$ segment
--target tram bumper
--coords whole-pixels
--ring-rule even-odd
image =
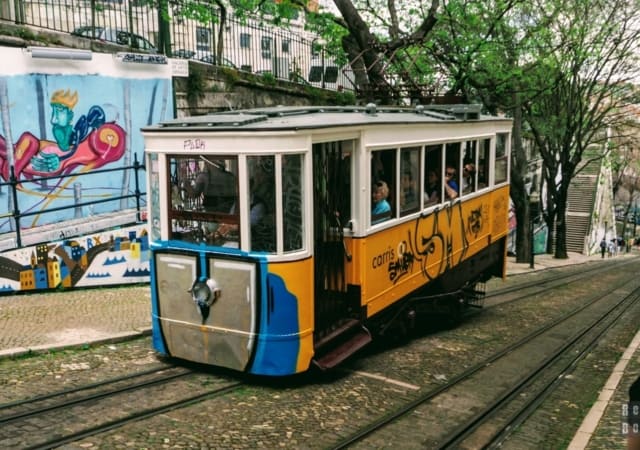
[[[156,284],[153,301],[153,322],[154,346],[159,351],[173,357],[204,364],[218,366],[245,372],[267,375],[287,375],[299,371],[297,360],[299,355],[300,337],[297,316],[297,299],[288,292],[280,278],[269,274],[266,261],[255,258],[229,258],[228,255],[173,253],[156,252],[153,259],[152,282]]]

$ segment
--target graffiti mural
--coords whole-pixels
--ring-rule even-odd
[[[104,111],[100,105],[91,105],[89,112],[72,125],[73,109],[78,100],[78,92],[59,90],[53,93],[51,99],[51,130],[55,140],[40,139],[27,131],[21,134],[13,148],[14,156],[14,174],[18,180],[28,180],[33,178],[66,174],[81,166],[85,170],[96,169],[121,159],[125,150],[125,130],[114,121],[107,123]],[[0,135],[0,177],[5,181],[9,181],[10,164],[6,139]]]
[[[143,163],[144,145],[139,128],[173,117],[173,100],[170,70],[159,66],[140,69],[141,64],[124,64],[107,54],[94,54],[92,60],[63,63],[53,60],[37,60],[18,49],[0,48],[0,56],[17,63],[0,69],[0,181],[8,182],[13,171],[17,183],[19,211],[30,216],[19,224],[24,229],[135,207],[132,199],[119,199],[135,192],[135,183],[129,171],[115,171],[97,176],[79,176],[101,169],[113,169],[130,166],[135,159]],[[3,190],[0,194],[0,214],[11,211],[15,206]],[[15,222],[7,218],[0,222],[0,233],[12,231]],[[89,202],[100,201],[90,206],[60,209],[65,206]],[[139,181],[144,192],[146,187],[143,176]],[[101,69],[98,75],[95,69],[98,65]]]
[[[123,284],[149,282],[149,242],[146,228],[143,224],[115,231],[93,234],[74,239],[67,239],[56,242],[44,243],[3,253],[0,257],[0,293],[10,293],[21,291]]]
[[[14,182],[17,195],[7,186],[0,186],[0,239],[10,241],[19,224],[22,235],[39,236],[43,242],[31,239],[30,246],[0,253],[0,292],[5,292],[144,282],[149,280],[148,241],[146,225],[124,221],[102,229],[91,224],[102,223],[105,216],[130,217],[122,212],[136,208],[135,192],[146,192],[146,173],[141,171],[138,178],[130,168],[135,162],[144,163],[144,142],[139,128],[173,118],[173,95],[171,66],[156,64],[129,64],[108,54],[93,53],[90,60],[76,61],[37,58],[19,48],[0,47],[0,59],[11,62],[0,67],[0,183]],[[11,215],[17,209],[23,216],[18,222]],[[57,229],[56,237],[46,230]]]

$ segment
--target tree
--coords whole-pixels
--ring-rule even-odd
[[[546,193],[544,217],[549,229],[549,243],[553,242],[553,231],[557,231],[555,257],[566,258],[566,226],[565,217],[569,184],[580,168],[585,149],[597,146],[606,150],[606,144],[627,122],[626,106],[636,101],[636,93],[629,83],[638,73],[637,55],[638,31],[634,23],[635,7],[621,0],[609,3],[592,0],[545,0],[535,3],[499,1],[489,3],[460,0],[447,2],[434,34],[439,40],[433,44],[433,57],[449,72],[452,92],[460,92],[468,99],[479,98],[490,111],[500,110],[508,112],[514,119],[511,180],[511,191],[519,225],[516,244],[519,261],[526,261],[519,255],[528,253],[526,226],[529,220],[526,186],[527,160],[521,138],[526,135],[531,137],[543,160],[542,174]]]
[[[524,143],[528,136],[523,117],[524,104],[532,101],[546,89],[552,80],[537,77],[539,62],[530,58],[530,49],[541,34],[545,33],[558,12],[553,8],[544,9],[530,2],[461,0],[447,1],[433,34],[434,39],[429,48],[429,53],[441,71],[449,76],[449,93],[459,95],[466,101],[481,102],[488,111],[494,114],[505,113],[513,118],[513,127],[511,177],[511,198],[515,208],[517,226],[516,235],[516,257],[518,262],[529,262],[532,249],[529,237],[530,210],[529,196],[532,186],[538,184],[530,179],[529,156]]]
[[[615,132],[616,138],[612,139],[610,147],[610,155],[608,159],[611,163],[613,178],[613,189],[614,205],[623,207],[623,223],[622,236],[626,236],[628,223],[632,221],[634,225],[632,234],[635,238],[636,225],[638,220],[638,202],[640,191],[640,160],[638,152],[640,141],[640,135],[637,124],[637,113],[634,108],[629,109],[629,125]]]
[[[525,105],[525,119],[530,128],[544,162],[543,175],[547,196],[545,219],[549,230],[549,243],[556,231],[555,258],[567,258],[566,241],[566,213],[568,188],[579,167],[586,150],[595,147],[602,148],[600,157],[608,150],[613,131],[620,129],[620,125],[627,122],[626,107],[637,101],[637,94],[630,82],[638,76],[638,47],[640,32],[635,23],[636,7],[625,1],[601,2],[590,0],[572,0],[563,3],[563,14],[559,16],[552,33],[545,34],[539,42],[539,51],[546,56],[545,70],[538,75],[554,81],[547,90]]]

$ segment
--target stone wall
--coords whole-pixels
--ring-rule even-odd
[[[355,103],[355,97],[352,93],[336,92],[319,89],[311,86],[275,79],[269,76],[263,76],[242,72],[227,68],[213,66],[194,61],[189,61],[189,78],[174,78],[174,83],[176,110],[176,117],[182,117],[206,114],[211,112],[283,105],[292,106],[321,105],[346,105]]]

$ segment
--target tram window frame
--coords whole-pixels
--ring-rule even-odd
[[[168,200],[169,239],[239,248],[240,244],[238,202],[238,157],[230,155],[201,156],[167,154],[167,169],[171,175],[167,177]],[[224,186],[225,181],[221,178],[229,178],[227,174],[234,177],[231,189],[232,195],[216,195],[218,203],[213,205],[212,200],[207,198],[207,193],[212,192],[228,194],[229,186]],[[212,168],[223,176],[218,180],[212,178]]]
[[[447,142],[445,145],[445,173],[443,186],[445,191],[445,201],[453,201],[461,197],[461,179],[462,157],[461,159],[462,151],[462,144],[461,140],[456,142]],[[447,181],[446,178],[450,171],[450,167],[456,170],[450,181]],[[456,182],[457,190],[449,183]]]
[[[442,202],[443,196],[443,167],[442,160],[443,144],[437,144],[433,145],[426,145],[424,148],[424,196],[423,207],[426,208],[436,205]],[[429,172],[434,170],[436,177],[436,198],[433,200],[432,190],[429,185]]]
[[[277,254],[277,235],[276,214],[277,210],[276,203],[277,194],[276,165],[276,154],[266,155],[246,155],[246,171],[247,175],[246,182],[247,195],[246,202],[248,206],[248,232],[247,243],[249,251],[260,251]]]
[[[471,194],[477,191],[477,171],[476,169],[478,165],[477,159],[478,155],[478,141],[476,139],[465,141],[462,160],[461,179],[462,184],[461,189],[463,195]]]
[[[489,187],[490,160],[491,150],[491,138],[484,138],[479,141],[478,152],[478,162],[476,167],[477,181],[479,190]]]
[[[149,191],[148,198],[150,207],[148,220],[149,232],[152,241],[156,241],[162,239],[162,230],[160,190],[160,181],[161,177],[160,170],[160,159],[158,153],[147,153],[146,164],[148,175],[148,180]],[[169,182],[168,188],[171,188],[170,177],[165,177]],[[167,191],[171,194],[171,190]]]
[[[509,133],[497,133],[496,137],[494,167],[494,184],[504,183],[508,181],[508,157]]]
[[[397,149],[386,149],[372,150],[370,163],[371,181],[371,204],[369,216],[371,226],[385,222],[395,217],[396,193],[396,159]],[[373,200],[376,189],[385,189],[385,184],[387,190],[386,201],[389,203],[390,211],[374,215],[375,207]]]
[[[282,202],[281,215],[283,234],[282,232],[283,243],[282,247],[284,253],[302,251],[305,247],[305,199],[305,155],[301,153],[285,154],[281,155],[281,179],[282,185],[281,194]],[[298,160],[295,162],[289,162],[294,158]],[[299,169],[294,172],[290,168]],[[297,174],[297,184],[295,178],[295,174]]]
[[[418,146],[399,148],[399,157],[400,161],[399,166],[398,183],[396,188],[399,208],[399,216],[402,217],[418,211],[420,204],[420,191],[418,187],[423,185],[421,178],[420,164],[422,147]]]

